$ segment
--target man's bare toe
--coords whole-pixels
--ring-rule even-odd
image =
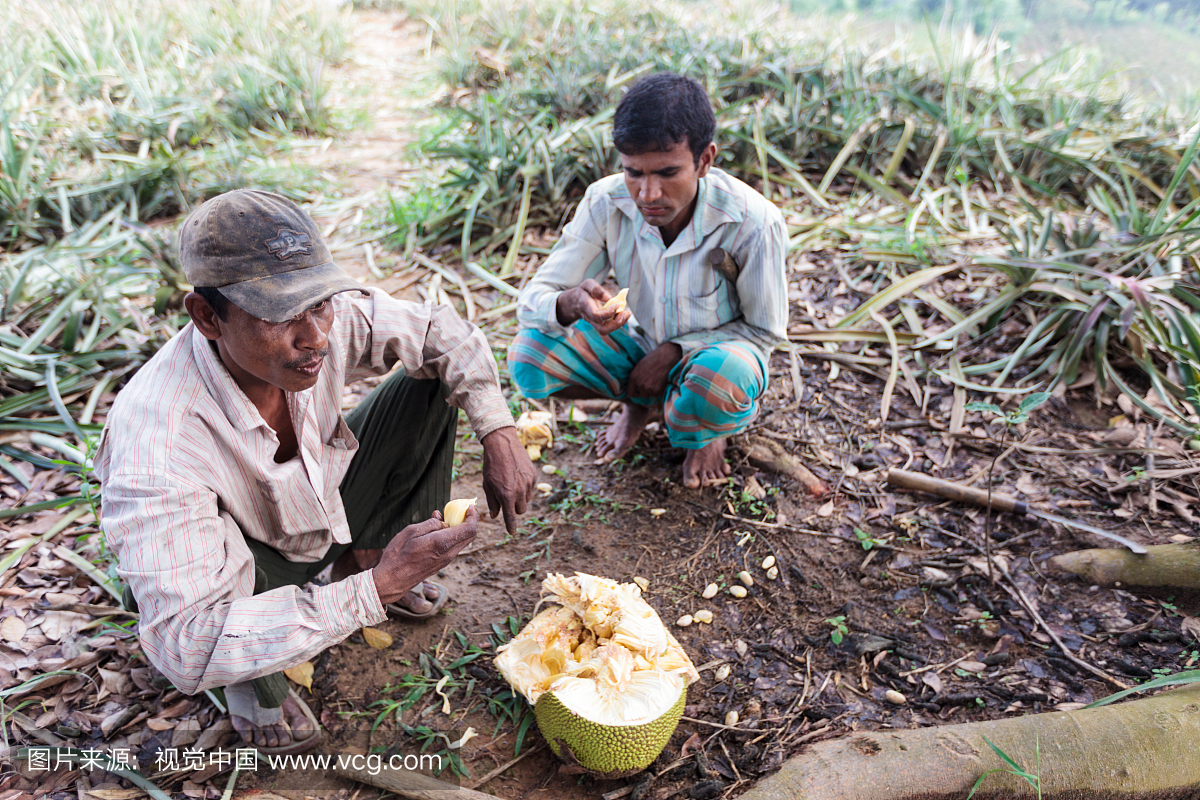
[[[257,726],[247,719],[236,715],[231,715],[231,721],[234,728],[244,741],[258,747],[287,747],[295,741],[300,741],[308,738],[316,732],[312,722],[295,699],[290,696],[285,699],[283,706],[283,721],[273,724]]]
[[[243,740],[258,747],[276,747],[282,744],[286,746],[291,743],[291,736],[286,725],[270,725],[259,727],[254,726],[250,721],[238,716],[232,716],[231,721],[235,729]]]
[[[284,715],[290,729],[289,740],[294,739],[298,741],[305,739],[315,733],[315,729],[311,720],[304,712],[297,701],[289,696],[284,703]]]
[[[399,603],[409,611],[416,614],[423,614],[428,612],[432,608],[432,604],[423,594],[419,594],[414,590],[407,593]]]

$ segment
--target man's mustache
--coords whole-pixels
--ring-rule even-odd
[[[284,363],[285,368],[301,368],[310,366],[323,359],[328,356],[330,352],[330,348],[326,348],[312,355],[288,361]]]

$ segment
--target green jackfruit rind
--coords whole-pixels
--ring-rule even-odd
[[[656,720],[642,725],[621,727],[607,726],[587,720],[568,709],[550,692],[543,693],[534,707],[535,718],[539,728],[555,755],[567,761],[577,761],[580,766],[601,776],[616,777],[634,774],[648,767],[664,749],[681,718],[686,702],[687,688],[683,687],[675,704]],[[572,751],[565,758],[559,743]]]

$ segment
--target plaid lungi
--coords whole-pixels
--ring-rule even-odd
[[[766,386],[766,366],[757,348],[745,342],[724,342],[703,346],[686,355],[671,371],[663,398],[632,398],[626,394],[628,375],[647,353],[624,328],[603,336],[586,320],[579,320],[559,335],[530,329],[520,331],[507,353],[511,377],[526,398],[542,399],[568,387],[584,387],[600,396],[641,405],[662,405],[671,445],[686,449],[699,449],[714,440],[743,430],[758,414],[757,400]]]

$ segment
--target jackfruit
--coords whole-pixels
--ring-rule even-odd
[[[601,310],[606,312],[613,311],[618,314],[628,309],[627,299],[629,288],[619,290],[618,294],[612,297],[602,306]]]
[[[640,587],[580,573],[570,577],[552,573],[543,581],[543,592],[559,605],[541,612],[511,641],[497,650],[496,666],[505,679],[533,705],[536,723],[556,755],[584,770],[607,777],[629,776],[647,767],[661,752],[677,725],[685,703],[687,686],[700,678],[692,662],[652,608],[642,599]]]
[[[443,519],[447,527],[454,527],[461,524],[464,520],[468,509],[476,505],[477,498],[461,499],[453,500],[447,503],[443,511]]]
[[[552,444],[552,418],[549,412],[537,411],[525,411],[516,422],[518,437],[522,446],[526,448],[531,460],[536,461],[541,457],[542,449],[548,447]]]

